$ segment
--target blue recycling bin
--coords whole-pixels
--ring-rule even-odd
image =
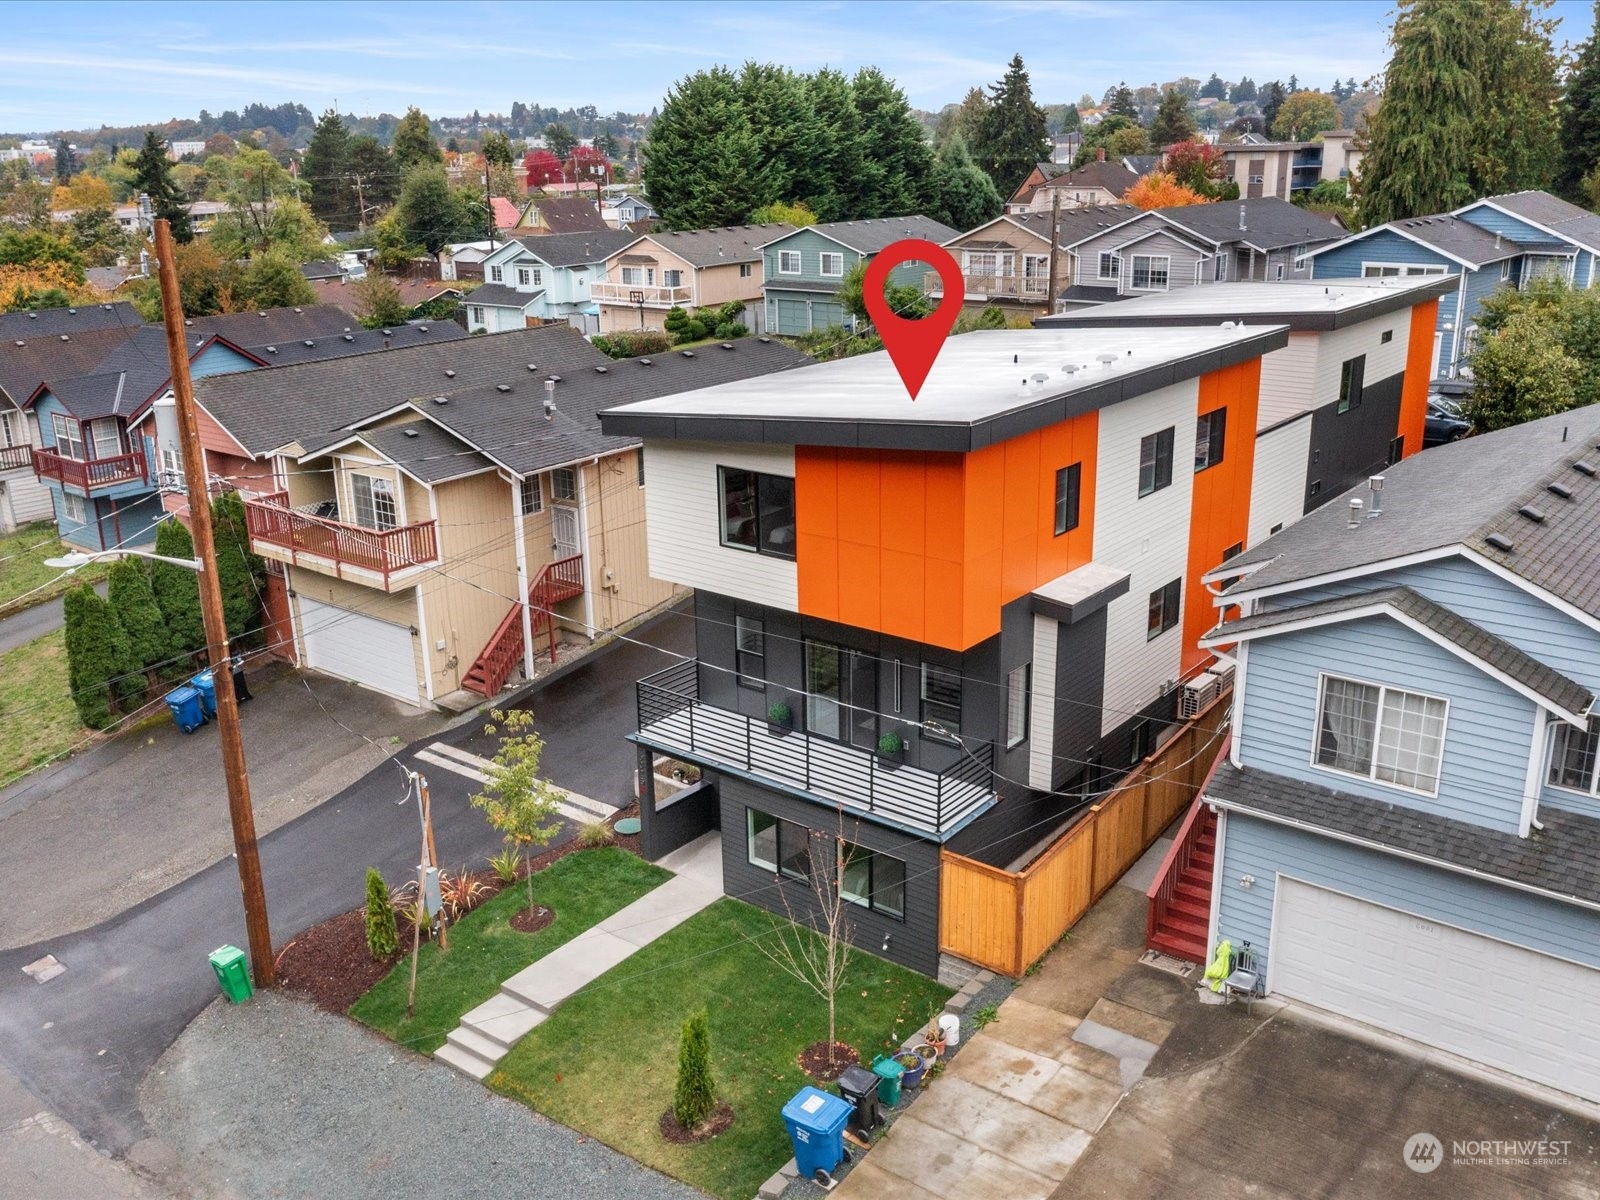
[[[195,688],[188,686],[182,686],[166,694],[165,699],[179,728],[186,734],[191,733],[207,721],[200,692]]]
[[[843,1131],[853,1109],[846,1100],[810,1086],[801,1089],[783,1108],[782,1115],[793,1146],[796,1164],[801,1178],[813,1179],[817,1170],[832,1172],[844,1158]]]
[[[215,686],[213,671],[208,669],[194,676],[189,682],[189,686],[193,688],[199,693],[203,707],[205,718],[214,719],[217,711]]]

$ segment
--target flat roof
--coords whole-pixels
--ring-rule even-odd
[[[912,401],[885,351],[796,368],[776,377],[743,380],[609,409],[600,414],[604,433],[628,437],[967,452],[1268,353],[1288,344],[1289,326],[1204,326],[1152,329],[1065,328],[977,331],[947,339],[916,401]]]
[[[1435,275],[1391,278],[1357,278],[1328,281],[1237,282],[1204,284],[1119,300],[1114,306],[1036,318],[1035,328],[1096,327],[1132,327],[1169,325],[1178,320],[1230,321],[1252,325],[1284,323],[1296,332],[1336,330],[1421,303],[1457,289],[1459,277]]]

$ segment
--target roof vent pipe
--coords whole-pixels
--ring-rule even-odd
[[[1247,220],[1246,218],[1247,210],[1245,205],[1241,203],[1239,207],[1239,230],[1244,232],[1247,228]]]
[[[1369,519],[1382,515],[1381,494],[1385,477],[1380,474],[1369,477],[1369,485],[1372,495],[1372,506],[1368,514]]]
[[[1362,520],[1363,501],[1358,498],[1352,498],[1349,502],[1349,519],[1347,525],[1347,529],[1356,529],[1360,527]]]

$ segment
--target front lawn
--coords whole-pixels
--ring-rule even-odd
[[[0,654],[0,786],[68,751],[86,736],[70,695],[64,632],[60,630]]]
[[[450,953],[442,955],[434,944],[424,945],[419,959],[415,1017],[405,1018],[410,969],[409,953],[349,1011],[353,1017],[419,1052],[429,1053],[442,1045],[463,1014],[492,997],[504,980],[671,878],[671,874],[621,849],[607,847],[569,854],[532,876],[536,902],[554,910],[553,923],[534,935],[512,929],[508,920],[528,905],[526,881],[507,888],[450,929]]]
[[[44,565],[45,559],[64,555],[69,549],[59,538],[53,522],[37,522],[0,536],[0,617],[14,608],[28,607],[49,600],[85,580],[93,582],[104,577],[109,567],[105,562],[91,562],[70,575]]]
[[[496,1089],[649,1165],[727,1200],[747,1200],[792,1152],[781,1118],[782,1106],[808,1081],[795,1062],[801,1050],[827,1036],[826,1006],[816,995],[776,967],[752,942],[772,930],[772,917],[752,906],[725,897],[646,947],[561,1005],[550,1018],[519,1042],[486,1082]],[[856,1048],[865,1061],[906,1039],[940,1010],[951,992],[925,977],[857,950],[838,998],[838,1038]],[[660,1135],[658,1121],[673,1099],[681,1024],[701,1004],[709,1008],[714,1077],[719,1095],[736,1110],[732,1128],[699,1146],[670,1144]]]

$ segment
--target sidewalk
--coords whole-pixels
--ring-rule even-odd
[[[674,873],[675,877],[505,981],[499,994],[466,1013],[434,1057],[475,1079],[482,1080],[523,1036],[543,1022],[557,1006],[641,949],[720,898],[723,893],[721,836],[713,831],[667,856],[658,864]]]

